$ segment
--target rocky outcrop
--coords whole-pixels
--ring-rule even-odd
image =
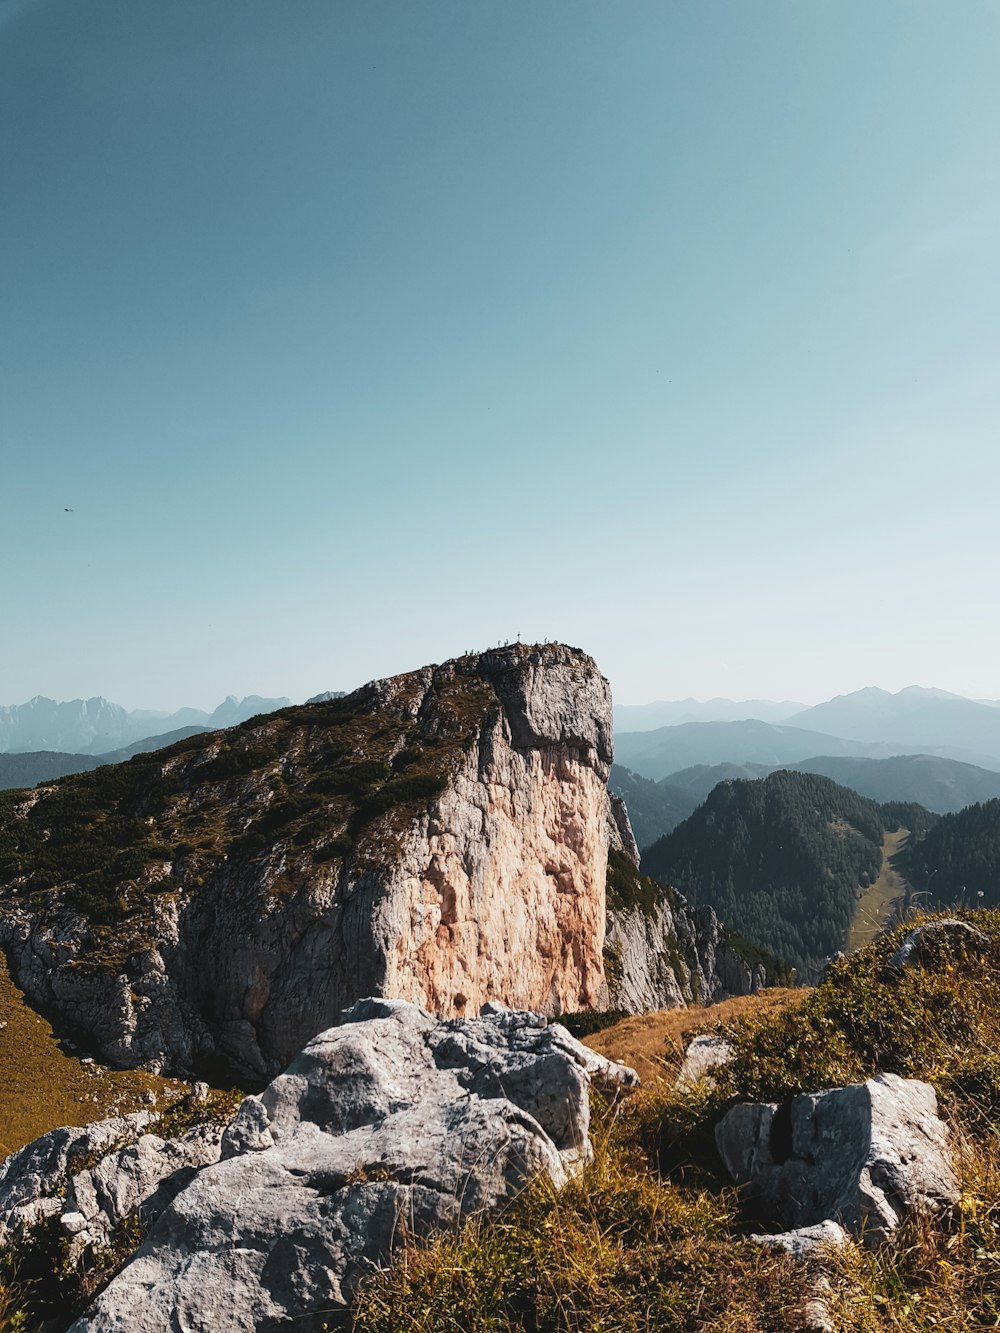
[[[908,1212],[937,1212],[958,1202],[959,1190],[951,1160],[948,1130],[938,1114],[935,1092],[929,1084],[881,1073],[863,1083],[798,1096],[787,1105],[743,1104],[732,1107],[716,1128],[716,1142],[721,1157],[736,1183],[753,1189],[765,1211],[793,1231],[833,1220],[870,1245],[889,1237]]]
[[[224,1136],[222,1161],[198,1170],[161,1214],[136,1254],[98,1299],[91,1312],[73,1326],[73,1333],[158,1333],[170,1327],[202,1333],[283,1326],[312,1327],[344,1308],[358,1279],[374,1265],[385,1263],[407,1236],[419,1236],[497,1204],[542,1172],[558,1187],[588,1159],[588,1086],[592,1080],[611,1092],[636,1083],[633,1071],[609,1063],[539,1016],[493,1007],[478,1020],[442,1022],[406,1003],[366,999],[347,1013],[341,1026],[320,1034],[260,1096],[246,1099]],[[136,1159],[122,1156],[120,1170],[134,1173]]]
[[[687,1046],[681,1066],[676,1079],[676,1087],[690,1087],[702,1080],[713,1083],[713,1072],[727,1064],[731,1060],[734,1049],[731,1042],[721,1036],[706,1034],[695,1037]]]
[[[697,1003],[707,1004],[737,995],[748,995],[776,982],[764,963],[750,961],[732,945],[711,908],[692,909],[678,894],[673,901],[666,896],[649,910],[638,907],[608,914],[605,948],[609,991],[608,1007],[636,1013]]]
[[[267,1079],[359,996],[375,994],[410,1000],[442,1015],[464,1015],[493,999],[551,1014],[600,1006],[606,997],[603,958],[609,801],[606,784],[612,754],[610,692],[591,659],[573,648],[517,645],[374,683],[349,696],[278,713],[35,793],[8,808],[11,839],[21,850],[6,869],[0,935],[16,981],[34,1001],[70,1016],[110,1062],[189,1071],[204,1059],[222,1060],[243,1083]],[[92,833],[100,831],[122,840],[108,850]]]
[[[197,1170],[219,1160],[223,1127],[210,1122],[196,1126],[176,1139],[165,1139],[149,1132],[101,1157],[96,1163],[69,1176],[60,1220],[63,1229],[71,1239],[69,1258],[109,1246],[123,1224],[134,1218],[144,1234],[176,1195],[192,1180]]]
[[[736,995],[752,994],[783,979],[761,959],[746,955],[720,924],[711,907],[692,908],[679,892],[642,875],[627,810],[620,798],[612,797],[609,851],[605,965],[608,982],[608,1008],[634,1013],[678,1007],[691,1003],[710,1003]]]
[[[65,1195],[67,1180],[82,1163],[99,1160],[121,1144],[136,1141],[153,1117],[146,1111],[125,1116],[109,1118],[83,1127],[63,1127],[52,1130],[8,1157],[0,1166],[0,1245],[6,1244],[41,1219],[65,1212]]]
[[[210,1062],[243,1086],[260,1086],[362,994],[406,999],[444,1016],[463,1016],[494,1000],[552,1015],[606,1007],[640,1011],[752,992],[773,978],[741,955],[708,908],[693,912],[679,896],[650,882],[636,895],[607,899],[609,846],[638,880],[638,854],[625,806],[606,789],[612,754],[610,691],[590,657],[562,645],[511,646],[370,684],[346,698],[332,695],[45,788],[0,795],[0,936],[14,979],[34,1003],[63,1014],[109,1063],[190,1073]]]
[[[833,1248],[840,1248],[848,1242],[848,1234],[840,1224],[829,1219],[811,1226],[804,1226],[788,1232],[766,1234],[752,1233],[749,1237],[750,1241],[774,1252],[784,1252],[799,1260],[807,1260],[822,1254]]]

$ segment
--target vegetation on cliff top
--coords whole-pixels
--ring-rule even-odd
[[[34,912],[48,917],[68,906],[90,921],[90,936],[81,953],[82,965],[108,966],[143,945],[145,927],[161,895],[196,891],[225,864],[238,869],[281,852],[285,890],[292,893],[320,865],[362,859],[374,833],[390,839],[445,786],[461,755],[500,705],[491,685],[458,663],[439,672],[416,717],[423,682],[417,673],[395,679],[388,694],[367,686],[347,697],[282,710],[223,732],[189,738],[165,749],[29,791],[0,791],[0,902],[30,904]],[[236,875],[234,884],[254,878]]]

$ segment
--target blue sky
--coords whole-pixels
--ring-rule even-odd
[[[1000,8],[996,2],[659,0],[270,0],[0,0],[0,454],[2,465],[0,703],[101,693],[131,707],[213,706],[226,692],[307,696],[508,639],[561,638],[592,651],[623,702],[694,694],[817,699],[865,685],[933,684],[978,696],[1000,697],[997,510],[1000,481]]]

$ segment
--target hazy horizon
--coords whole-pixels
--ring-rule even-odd
[[[988,0],[772,3],[564,0],[468,6],[463,0],[302,0],[293,7],[260,0],[0,0],[0,434],[4,447],[2,700],[104,696],[129,708],[213,708],[226,694],[307,698],[511,639],[567,641],[592,653],[623,705],[692,696],[820,701],[876,682],[893,692],[919,679],[972,699],[998,697],[996,494],[1000,493],[1000,270],[994,255],[1000,220],[1000,8]]]
[[[133,704],[100,692],[88,695],[75,694],[58,697],[39,692],[21,699],[0,699],[0,708],[22,706],[37,697],[49,698],[58,703],[66,703],[100,697],[133,713],[149,712],[152,721],[156,714],[168,717],[184,709],[198,710],[210,714],[231,696],[241,703],[245,697],[278,698],[290,698],[292,705],[304,703],[307,699],[328,689],[349,692],[369,682],[358,681],[346,686],[335,684],[316,689],[301,697],[290,695],[287,690],[265,695],[261,690],[250,690],[244,695],[231,691],[209,702],[187,701],[166,709],[155,701]],[[810,700],[779,699],[771,696],[761,695],[750,698],[743,696],[699,696],[689,695],[670,698],[661,695],[655,698],[637,700],[614,698],[614,708],[646,708],[661,704],[710,704],[715,702],[748,703],[800,704],[805,709],[857,691],[838,691],[833,695]],[[912,683],[899,689],[941,690],[945,687],[921,685]],[[974,699],[967,695],[958,696],[975,702],[998,704],[1000,700],[982,697]],[[858,689],[882,689],[885,687],[869,684]],[[957,695],[958,691],[944,691]],[[895,695],[898,691],[886,691]]]

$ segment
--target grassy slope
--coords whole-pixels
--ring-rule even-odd
[[[954,1129],[963,1194],[959,1209],[931,1225],[916,1220],[904,1225],[897,1245],[871,1253],[854,1244],[828,1259],[834,1326],[845,1333],[974,1333],[1000,1326],[1000,913],[979,913],[973,919],[991,938],[987,959],[944,953],[899,977],[885,972],[885,963],[909,927],[896,931],[833,965],[821,986],[786,1003],[762,1002],[715,1015],[735,1046],[735,1057],[714,1088],[684,1093],[648,1088],[618,1107],[596,1107],[596,1161],[561,1196],[537,1184],[498,1216],[408,1251],[402,1264],[367,1281],[356,1306],[355,1333],[388,1333],[399,1328],[401,1310],[414,1333],[647,1333],[654,1329],[692,1333],[793,1333],[805,1327],[801,1311],[813,1290],[810,1271],[747,1243],[747,1232],[768,1226],[725,1182],[714,1149],[713,1126],[734,1099],[777,1099],[870,1076],[879,1069],[931,1080]],[[655,1018],[637,1028],[621,1024],[614,1054],[641,1056],[646,1042],[657,1043]]]
[[[889,923],[895,906],[904,897],[906,884],[893,865],[892,859],[905,844],[909,836],[908,830],[900,829],[890,833],[886,833],[883,840],[882,863],[878,879],[861,895],[848,933],[847,952],[854,952],[865,945],[873,942]]]
[[[688,1043],[694,1036],[730,1023],[749,1013],[761,1016],[800,1001],[805,993],[802,989],[772,988],[751,996],[735,997],[710,1006],[693,1006],[630,1016],[613,1025],[583,1039],[584,1043],[608,1058],[628,1065],[638,1072],[644,1086],[672,1083]]]
[[[749,1012],[761,1017],[791,1004],[798,1004],[806,992],[776,985],[772,990],[762,990],[754,996],[740,996],[711,1005],[689,1005],[687,1009],[661,1009],[655,1013],[637,1013],[583,1039],[584,1045],[600,1054],[635,1069],[645,1086],[672,1083],[689,1041],[703,1032],[714,1032],[721,1025],[731,1024]]]
[[[0,1155],[6,1155],[47,1131],[61,1125],[84,1124],[110,1115],[149,1108],[143,1097],[152,1090],[160,1108],[188,1090],[187,1085],[140,1071],[110,1072],[94,1064],[86,1064],[62,1047],[48,1022],[29,1007],[10,978],[5,962],[0,954],[0,1080]]]

